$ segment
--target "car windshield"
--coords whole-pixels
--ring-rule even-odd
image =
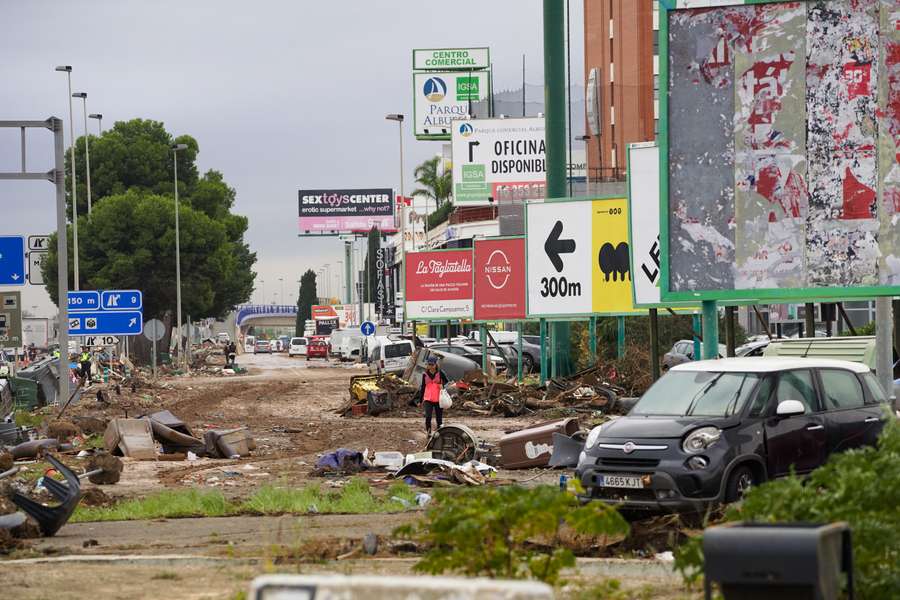
[[[713,372],[673,371],[657,382],[648,390],[631,411],[630,415],[695,416],[727,417],[740,412],[759,378],[757,374],[736,372]]]
[[[398,358],[412,355],[410,345],[405,343],[403,344],[394,344],[386,345],[384,355],[385,358]]]

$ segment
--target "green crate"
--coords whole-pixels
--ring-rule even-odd
[[[38,407],[38,383],[29,379],[17,378],[11,378],[11,383],[15,398],[15,406],[16,410],[24,410],[31,411]]]

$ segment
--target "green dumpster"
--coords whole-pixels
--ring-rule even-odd
[[[32,380],[14,377],[10,380],[12,385],[12,389],[14,393],[16,410],[23,410],[32,411],[38,407],[38,383]]]

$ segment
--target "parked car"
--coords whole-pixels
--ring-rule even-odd
[[[667,370],[677,365],[695,360],[694,353],[694,342],[691,340],[680,340],[673,345],[672,349],[663,356],[662,365],[663,370]],[[727,354],[727,350],[724,344],[719,344],[719,358],[724,358]]]
[[[368,364],[371,372],[400,373],[404,371],[415,348],[413,342],[409,340],[399,339],[378,336],[370,339],[370,343],[368,347]]]
[[[442,352],[453,354],[467,358],[473,361],[476,367],[480,369],[482,364],[482,354],[480,344],[473,346],[472,345],[437,343],[429,347],[430,349]],[[491,348],[488,353],[488,357],[497,373],[504,372],[507,367],[506,362],[504,358],[496,354],[492,354],[491,350],[496,353],[496,349]]]
[[[219,332],[216,337],[216,341],[221,344],[226,344],[230,342],[230,335],[226,332]]]
[[[713,504],[736,501],[754,485],[792,473],[805,474],[825,463],[830,454],[875,443],[887,417],[886,395],[869,368],[859,363],[822,359],[760,357],[691,362],[675,366],[643,395],[627,416],[611,420],[590,431],[576,471],[588,498],[600,499],[630,509],[660,511],[701,511]]]
[[[291,338],[288,353],[289,357],[298,356],[305,356],[307,353],[308,339],[304,337],[295,337]]]
[[[307,361],[313,358],[319,358],[328,359],[328,344],[321,340],[312,340],[307,344],[306,351],[306,359]]]
[[[288,352],[290,345],[290,340],[291,340],[290,336],[282,335],[284,336],[279,336],[278,340],[281,342],[281,347],[279,351],[284,352]]]
[[[735,357],[759,357],[763,356],[765,350],[771,341],[767,338],[759,341],[748,342],[740,346],[735,349]]]
[[[270,340],[270,348],[272,352],[283,352],[283,344],[280,339]]]
[[[266,353],[271,353],[272,349],[269,340],[257,340],[255,344],[255,353],[259,354]]]

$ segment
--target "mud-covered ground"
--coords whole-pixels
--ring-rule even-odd
[[[409,573],[413,556],[383,551],[374,559],[333,560],[340,550],[353,549],[368,532],[387,540],[394,528],[420,518],[420,511],[387,515],[322,515],[268,517],[248,516],[66,524],[55,537],[29,541],[27,548],[0,560],[0,579],[17,589],[16,598],[79,598],[88,595],[95,598],[132,597],[222,598],[246,588],[247,581],[261,572],[374,572]],[[71,416],[133,416],[167,408],[198,432],[213,428],[248,426],[258,445],[252,456],[238,460],[140,461],[126,459],[121,482],[101,489],[113,499],[138,498],[163,489],[219,489],[230,498],[246,498],[263,484],[302,485],[312,480],[331,484],[311,472],[319,454],[339,448],[416,452],[424,449],[426,440],[423,421],[418,409],[394,411],[385,416],[341,417],[334,411],[347,400],[350,376],[366,371],[340,364],[271,355],[243,355],[238,362],[249,369],[249,375],[228,377],[214,376],[170,377],[154,388],[110,390],[108,406],[100,404],[88,393],[79,405],[70,408]],[[487,442],[497,442],[503,434],[540,422],[541,418],[472,417],[449,410],[445,414],[445,423],[465,423]],[[666,597],[678,583],[667,564],[647,560],[645,571],[657,575],[626,578],[636,591],[647,584],[656,590],[650,597]],[[536,483],[556,483],[561,472],[548,470],[500,471],[497,478]],[[68,555],[111,562],[19,562],[14,559],[39,561]],[[378,488],[389,485],[383,472],[362,473]],[[285,552],[304,554],[302,561],[285,560]],[[112,558],[116,556],[139,556],[143,562]]]

